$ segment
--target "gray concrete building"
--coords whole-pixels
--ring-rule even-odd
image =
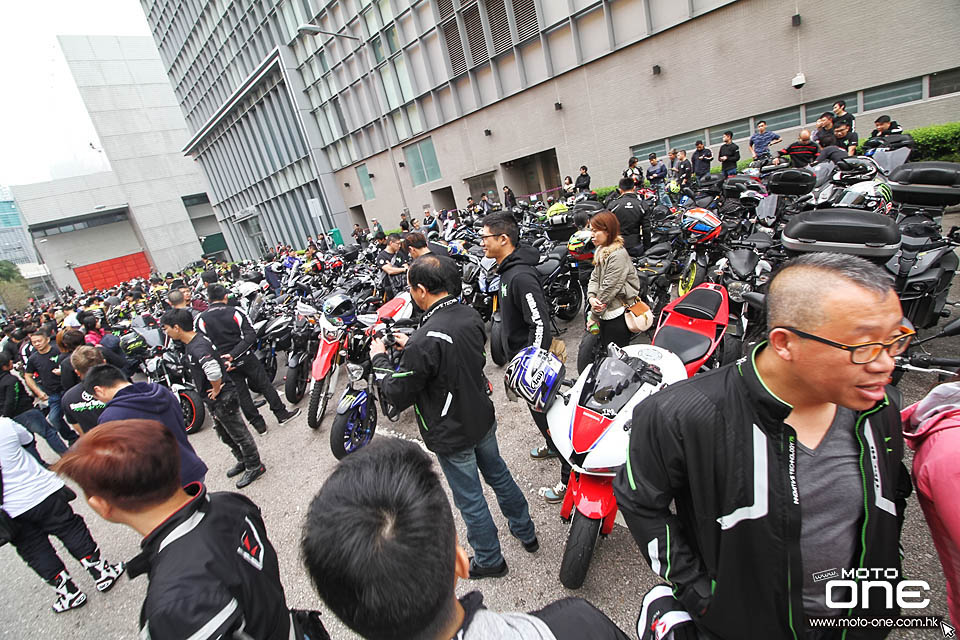
[[[960,109],[960,48],[946,45],[960,38],[960,6],[953,0],[928,0],[921,11],[912,3],[808,0],[799,5],[767,0],[261,0],[241,5],[217,1],[141,0],[193,138],[184,151],[199,159],[214,189],[214,207],[239,246],[297,241],[317,218],[342,228],[377,217],[390,229],[403,211],[463,206],[467,196],[488,192],[497,199],[506,184],[519,196],[549,192],[583,163],[589,167],[594,186],[614,185],[630,156],[688,148],[699,138],[716,150],[723,130],[732,130],[746,158],[748,137],[761,118],[788,143],[837,98],[844,98],[865,135],[876,116],[887,113],[909,127],[956,120]],[[791,80],[803,71],[804,85],[796,89]],[[878,41],[891,44],[881,56]]]
[[[154,271],[178,271],[204,255],[227,256],[226,247],[207,194],[209,186],[196,164],[180,152],[190,135],[150,37],[62,36],[60,44],[111,167],[111,171],[29,185],[14,186],[12,190],[42,257],[60,288],[69,285],[79,289],[106,286]]]

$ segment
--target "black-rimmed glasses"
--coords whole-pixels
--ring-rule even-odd
[[[906,351],[916,332],[906,327],[901,327],[902,334],[886,342],[873,342],[850,345],[837,342],[787,326],[780,326],[775,328],[789,331],[802,338],[815,341],[850,352],[851,360],[854,364],[867,364],[876,360],[884,350],[892,357],[900,355]]]

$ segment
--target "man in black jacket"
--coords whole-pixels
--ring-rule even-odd
[[[654,571],[673,584],[674,596],[710,638],[834,638],[808,631],[810,617],[895,618],[899,611],[884,608],[883,598],[870,598],[870,607],[837,608],[829,602],[851,602],[851,594],[830,584],[856,568],[899,576],[899,536],[911,480],[902,462],[903,444],[898,410],[885,391],[897,354],[905,350],[914,332],[903,325],[901,306],[887,273],[859,257],[820,253],[800,257],[783,268],[771,282],[767,295],[768,341],[757,346],[748,358],[660,391],[634,410],[627,462],[615,480],[616,500],[638,545]],[[844,638],[880,638],[890,630],[863,625],[846,630]]]
[[[642,255],[643,251],[651,242],[651,232],[648,218],[643,203],[637,194],[635,184],[631,178],[622,178],[618,185],[621,195],[609,204],[609,210],[618,218],[625,247],[630,255]]]
[[[239,309],[227,304],[228,290],[220,284],[212,284],[207,290],[210,307],[196,320],[196,328],[210,339],[228,364],[228,374],[235,385],[243,415],[260,434],[267,432],[266,424],[251,398],[250,390],[263,394],[279,424],[284,424],[300,414],[300,409],[288,410],[270,381],[263,366],[253,349],[257,340],[256,332],[246,314]]]
[[[519,228],[515,219],[509,214],[495,213],[484,218],[480,237],[486,257],[495,259],[498,263],[501,286],[499,301],[501,312],[503,349],[510,358],[525,347],[534,346],[548,350],[552,343],[549,318],[549,312],[536,266],[539,260],[539,253],[531,247],[517,247],[519,240]],[[568,462],[559,455],[550,435],[545,413],[531,411],[534,421],[545,440],[545,444],[532,450],[530,456],[538,460],[561,457],[560,482],[555,487],[541,487],[540,494],[549,502],[560,502],[564,495],[571,468]]]
[[[107,422],[84,436],[55,469],[77,482],[84,491],[89,505],[104,519],[129,526],[143,536],[140,553],[125,566],[131,579],[147,573],[150,580],[140,612],[141,638],[256,638],[260,640],[303,640],[303,632],[288,609],[280,578],[277,554],[269,540],[259,507],[242,495],[228,492],[208,493],[200,482],[181,488],[177,445],[171,433],[158,421],[133,419]],[[310,634],[311,640],[324,640],[326,632]]]
[[[456,581],[470,576],[470,563],[463,549],[458,546],[453,514],[437,473],[433,470],[430,459],[416,444],[393,438],[381,438],[341,461],[311,502],[301,538],[301,555],[317,592],[331,610],[355,632],[366,638],[413,638],[429,640],[627,640],[627,636],[599,610],[581,598],[565,598],[530,613],[503,613],[485,609],[481,592],[475,590],[458,599],[455,593]]]
[[[67,446],[40,410],[35,408],[33,404],[33,399],[27,392],[25,386],[17,376],[12,373],[13,364],[8,353],[0,353],[0,415],[13,419],[33,433],[43,438],[55,453],[61,455],[66,452]],[[43,464],[34,445],[29,451]]]
[[[475,309],[460,303],[448,290],[460,280],[459,267],[449,258],[426,254],[410,264],[408,278],[412,300],[425,312],[418,329],[411,337],[396,333],[397,343],[403,350],[398,369],[393,371],[382,339],[373,339],[370,352],[384,398],[399,408],[415,406],[420,433],[427,447],[436,454],[467,528],[469,542],[476,554],[469,564],[472,578],[502,577],[508,570],[478,474],[478,469],[495,493],[501,510],[508,521],[512,535],[520,540],[528,552],[536,552],[539,546],[527,502],[499,453],[494,406],[487,392],[488,381],[483,372],[485,335],[483,321]]]
[[[584,165],[579,168],[579,174],[576,179],[575,184],[575,191],[579,193],[591,190],[590,189],[591,178],[588,172],[588,167]]]
[[[710,174],[710,166],[713,159],[712,151],[704,145],[703,141],[697,140],[695,144],[695,150],[692,157],[693,170],[698,182]]]
[[[718,153],[718,158],[721,163],[721,176],[725,178],[736,174],[737,170],[737,164],[740,159],[740,151],[738,146],[733,141],[733,131],[727,131],[723,133],[723,143],[720,147]]]
[[[903,129],[897,122],[893,120],[887,115],[880,115],[875,121],[875,128],[871,133],[870,137],[872,138],[903,133]]]

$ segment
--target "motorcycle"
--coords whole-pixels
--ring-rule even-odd
[[[617,508],[612,483],[618,469],[626,463],[633,410],[643,400],[664,387],[687,377],[683,364],[677,356],[659,347],[648,345],[630,345],[622,349],[611,343],[605,352],[580,375],[568,393],[559,392],[546,414],[555,446],[572,467],[560,514],[563,521],[571,523],[559,573],[561,583],[571,590],[583,585],[599,537],[608,535],[613,529]]]
[[[729,248],[724,257],[715,264],[711,280],[724,286],[728,294],[730,315],[729,322],[723,338],[722,350],[725,362],[734,359],[744,352],[742,347],[765,331],[763,310],[751,305],[744,296],[752,292],[758,292],[765,288],[772,274],[773,265],[766,255],[773,245],[772,239],[764,233],[759,232],[741,241],[728,243]]]
[[[311,376],[311,354],[315,353],[318,347],[320,330],[317,323],[318,309],[300,299],[296,304],[295,311],[295,317],[291,333],[291,345],[288,354],[288,365],[284,388],[286,400],[292,404],[296,404],[303,398]]]
[[[736,353],[716,353],[729,323],[729,300],[727,291],[721,284],[703,283],[685,295],[664,306],[652,343],[655,346],[663,348],[679,357],[686,369],[687,375],[691,377],[701,370],[715,368],[739,357],[739,346]]]

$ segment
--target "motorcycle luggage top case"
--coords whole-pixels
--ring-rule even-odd
[[[940,162],[919,162],[902,165],[893,171],[889,177],[894,200],[904,204],[940,207],[960,204],[960,163]]]
[[[749,190],[753,190],[764,194],[766,191],[762,183],[749,176],[743,175],[728,176],[724,181],[722,186],[723,194],[729,198],[736,198],[744,191]]]
[[[802,213],[793,217],[782,232],[782,244],[785,249],[796,253],[829,252],[851,254],[870,259],[887,259],[895,255],[901,244],[901,234],[896,222],[887,216],[867,211],[845,208],[831,208]]]
[[[808,169],[796,168],[789,168],[777,171],[769,175],[767,179],[767,189],[769,193],[780,195],[800,196],[810,193],[816,185],[816,175]]]

